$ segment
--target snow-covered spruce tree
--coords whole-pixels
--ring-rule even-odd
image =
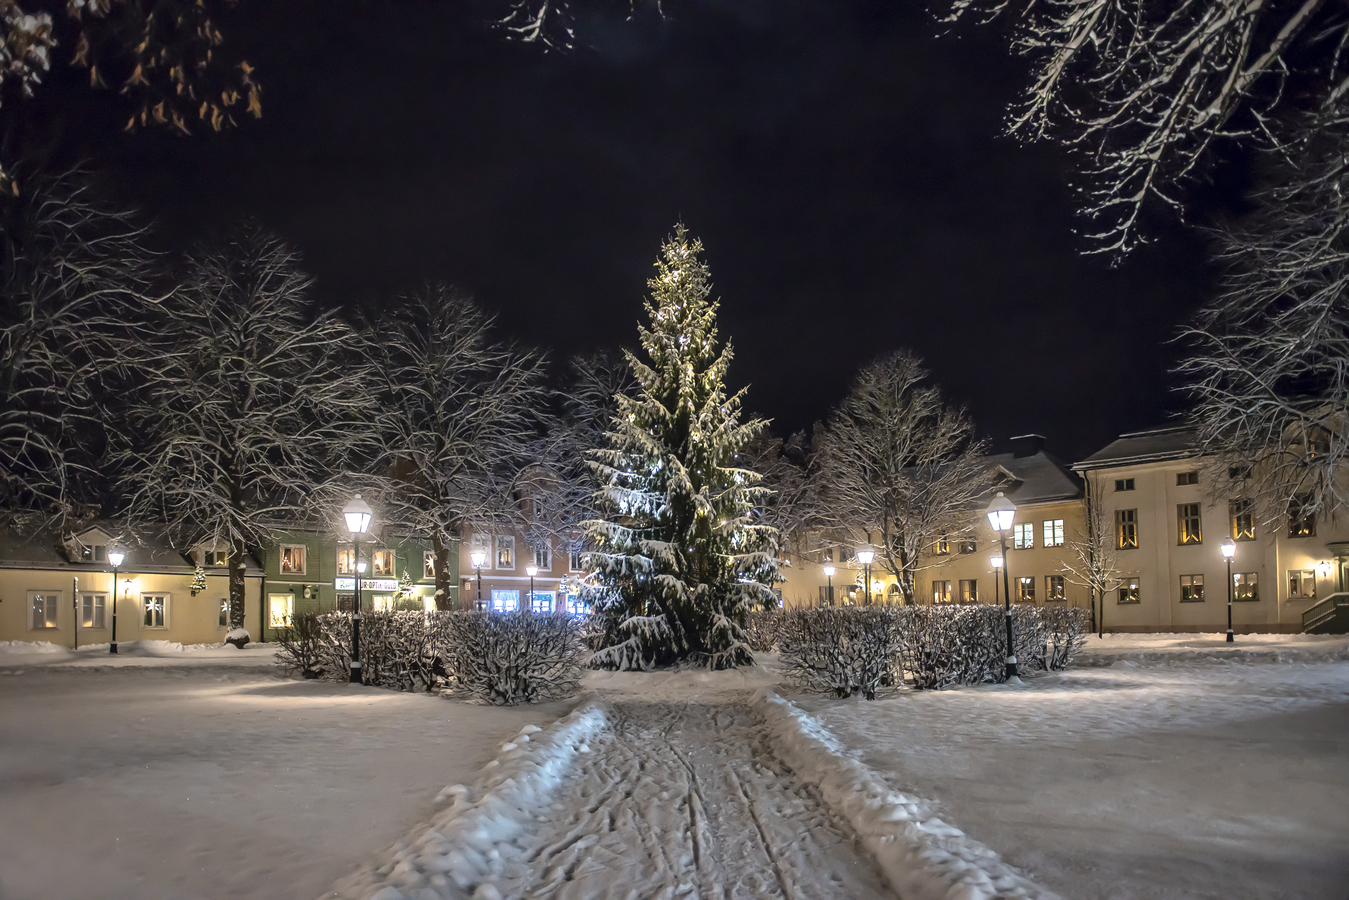
[[[716,669],[753,664],[742,626],[749,609],[772,603],[778,538],[775,528],[758,522],[754,504],[766,494],[756,473],[739,465],[739,453],[767,424],[762,420],[739,421],[743,390],[728,398],[724,381],[732,355],[729,345],[720,348],[715,322],[718,304],[710,299],[709,269],[701,258],[702,245],[680,225],[663,247],[646,309],[651,324],[638,330],[650,364],[626,354],[638,382],[636,397],[621,397],[608,447],[591,453],[602,484],[602,518],[585,523],[594,548],[587,558],[605,597],[598,611],[612,623],[592,667],[634,669],[686,659]]]
[[[273,235],[250,227],[224,247],[200,252],[190,260],[181,287],[157,306],[142,332],[137,361],[144,383],[127,402],[118,457],[126,470],[127,512],[131,521],[164,527],[182,547],[210,544],[227,548],[231,627],[241,627],[244,619],[245,553],[270,539],[275,523],[311,514],[311,498],[330,472],[341,469],[342,455],[357,432],[350,424],[359,399],[352,387],[354,363],[338,355],[352,342],[350,330],[332,315],[308,309],[309,277],[298,270],[296,255]]]

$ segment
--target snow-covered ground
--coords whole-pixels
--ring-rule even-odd
[[[1220,635],[1109,636],[1090,645],[1084,667],[1027,680],[1026,685],[906,693],[876,702],[802,699],[828,730],[897,790],[933,800],[937,813],[1045,886],[1069,898],[1346,898],[1349,894],[1349,666],[1345,638],[1266,637],[1261,642],[1238,636],[1238,647],[1264,646],[1253,662],[1219,657],[1231,651]]]
[[[505,710],[422,696],[281,678],[271,670],[271,648],[124,646],[122,654],[0,645],[0,900],[77,897],[361,897],[462,896],[456,878],[483,898],[595,896],[799,896],[803,897],[946,896],[960,883],[974,896],[1346,899],[1349,888],[1349,639],[1239,635],[1235,648],[1214,635],[1130,635],[1090,641],[1081,667],[1010,686],[903,693],[875,702],[797,696],[780,681],[775,658],[744,672],[588,673],[585,703]]]
[[[388,846],[437,810],[436,796],[446,784],[471,781],[506,739],[530,723],[548,724],[569,708],[565,703],[525,709],[500,709],[450,702],[438,697],[280,678],[269,669],[274,648],[213,649],[139,656],[124,645],[118,657],[74,655],[0,653],[0,899],[9,900],[208,898],[316,898],[354,869],[386,853]]]

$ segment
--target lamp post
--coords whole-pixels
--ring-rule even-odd
[[[991,527],[998,533],[1003,562],[1002,566],[1006,623],[1006,645],[1007,649],[1005,678],[1010,679],[1018,675],[1014,646],[1012,616],[1010,605],[1010,582],[1007,567],[1005,563],[1007,551],[1005,537],[1012,527],[1016,506],[999,491],[986,510]]]
[[[534,579],[538,571],[538,567],[532,565],[525,568],[530,579],[529,599],[529,603],[528,607],[531,612],[534,610]]]
[[[470,556],[472,564],[475,570],[477,582],[477,596],[476,611],[483,611],[482,585],[481,582],[481,570],[486,563],[487,555],[485,551],[479,550],[471,552]]]
[[[108,552],[108,560],[113,565],[112,616],[112,626],[110,646],[109,650],[110,654],[118,654],[116,633],[117,613],[118,571],[124,559],[124,553],[118,549]]]
[[[1221,545],[1221,551],[1226,561],[1227,569],[1227,615],[1228,619],[1226,637],[1226,642],[1233,643],[1234,639],[1232,616],[1233,592],[1232,560],[1236,550],[1236,544],[1229,540]]]
[[[360,631],[361,609],[360,587],[361,565],[359,558],[359,547],[361,536],[369,531],[373,515],[373,511],[358,492],[342,510],[349,531],[353,537],[353,559],[355,572],[352,658],[350,668],[349,682],[353,684],[362,684],[362,674],[360,656]]]
[[[827,602],[830,607],[834,607],[834,598],[832,584],[832,578],[836,571],[834,565],[824,565],[823,570],[826,575],[828,584],[827,591]]]
[[[871,606],[871,595],[870,566],[874,558],[874,551],[868,547],[864,548],[859,548],[856,552],[856,558],[864,567],[864,581],[866,589],[866,605]]]
[[[994,570],[995,598],[995,607],[999,599],[999,587],[998,585],[999,575],[1004,563],[1004,557],[999,555],[994,555],[989,559]]]

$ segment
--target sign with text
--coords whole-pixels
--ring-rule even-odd
[[[398,581],[394,579],[361,579],[361,587],[363,591],[382,592],[398,592]],[[336,578],[335,587],[338,592],[349,592],[355,590],[356,580],[353,576],[346,578]]]

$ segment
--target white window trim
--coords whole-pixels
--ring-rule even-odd
[[[369,557],[368,577],[375,578],[398,578],[396,554],[392,548],[386,547],[379,547],[372,550]],[[376,556],[381,553],[385,553],[389,555],[390,565],[389,571],[382,573],[377,570],[375,564]]]
[[[573,556],[578,564],[584,556],[586,551],[583,550],[573,551],[568,551],[568,569],[569,573],[583,573],[585,570],[583,566],[577,567],[573,567]]]
[[[423,559],[422,580],[435,578],[435,572],[434,568],[435,558],[435,550],[423,551]]]
[[[515,571],[518,567],[518,557],[517,546],[514,535],[495,535],[492,540],[491,555],[492,569],[504,571]],[[512,564],[508,566],[499,566],[500,553],[505,542],[509,542]]]
[[[537,548],[531,548],[533,559],[533,564],[542,572],[551,572],[553,558],[550,544],[546,542]],[[546,559],[541,562],[540,557],[541,553],[546,555]]]
[[[108,630],[108,613],[109,607],[107,591],[83,591],[78,594],[79,608],[78,627],[84,630]],[[84,625],[84,612],[85,598],[102,598],[103,625]]]
[[[307,545],[303,544],[279,544],[278,569],[279,574],[298,575],[307,575],[308,551]],[[282,561],[287,549],[301,549],[303,557],[303,565],[299,571],[292,571],[284,569]]]
[[[294,611],[294,595],[290,593],[268,593],[267,601],[268,627],[273,629],[289,627],[293,623]],[[277,624],[276,616],[273,610],[273,602],[278,600],[283,601],[288,611],[287,617],[288,621],[282,624]]]
[[[158,591],[140,593],[140,623],[143,630],[159,631],[171,629],[171,593]],[[145,625],[147,611],[146,600],[150,597],[163,597],[163,625]]]
[[[27,604],[26,608],[27,630],[37,632],[50,633],[60,631],[63,617],[62,610],[64,606],[64,595],[63,591],[45,590],[29,590],[27,594]],[[48,598],[55,597],[55,625],[34,626],[33,609],[34,600],[38,597]]]

